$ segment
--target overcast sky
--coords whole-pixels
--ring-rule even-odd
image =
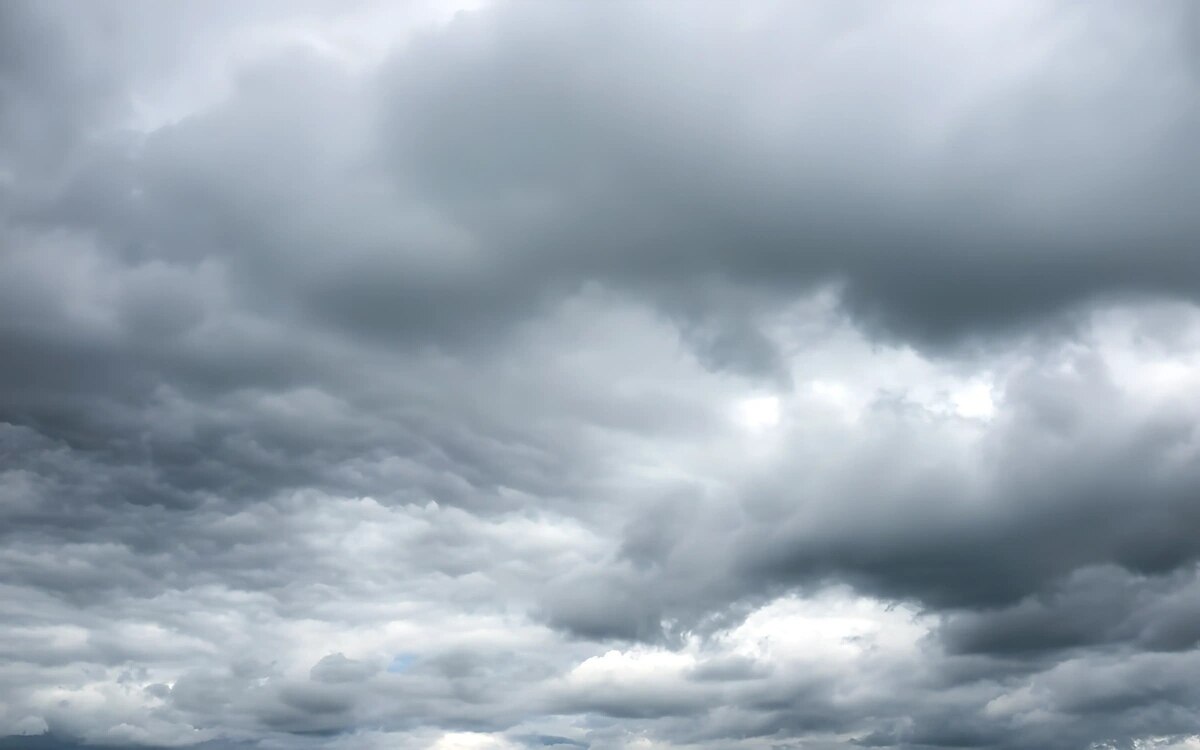
[[[801,750],[959,748],[1006,750],[1200,750],[1200,164],[1200,6],[1188,0],[1102,1],[401,2],[0,1],[0,750],[197,747],[202,750]]]

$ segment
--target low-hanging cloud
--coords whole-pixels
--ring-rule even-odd
[[[1197,745],[1200,359],[1200,240],[1196,12],[1188,3],[746,3],[277,3],[6,2],[0,14],[0,748],[134,747],[509,750],[514,748],[941,747],[1189,750]]]

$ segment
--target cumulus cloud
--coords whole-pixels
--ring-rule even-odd
[[[410,749],[419,750],[939,747],[1184,750],[1196,746],[1200,633],[1200,265],[1197,16],[1191,3],[647,3],[13,2],[0,10],[0,748]]]

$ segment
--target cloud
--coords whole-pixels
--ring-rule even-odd
[[[0,7],[0,546],[0,747],[458,749],[795,747],[1188,748],[1195,744],[1200,464],[1200,270],[1195,259],[1197,48],[1193,6],[1042,3],[802,4],[275,3],[8,3]]]

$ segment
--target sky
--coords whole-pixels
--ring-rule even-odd
[[[1014,0],[651,2],[5,0],[0,6],[0,750],[195,748],[199,750],[921,750],[1200,750],[1200,68],[1200,5],[1183,0]]]

